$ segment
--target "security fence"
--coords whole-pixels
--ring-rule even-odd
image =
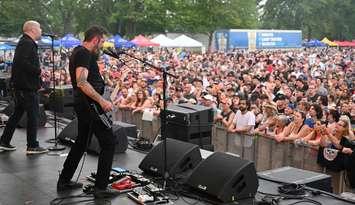
[[[334,193],[340,193],[345,191],[346,187],[344,181],[344,171],[334,172],[318,165],[317,160],[318,149],[315,147],[304,145],[295,145],[294,143],[284,142],[279,143],[271,138],[257,136],[234,134],[236,133],[229,133],[224,126],[216,122],[212,129],[212,143],[214,147],[214,151],[228,152],[239,156],[244,159],[254,161],[257,171],[269,170],[286,166],[290,166],[301,169],[312,171],[325,173],[332,176],[332,184]],[[144,120],[143,113],[134,113],[130,110],[119,109],[114,115],[114,119],[128,123],[135,124],[137,127],[138,137],[146,139],[153,142],[160,133],[160,122],[159,118],[155,116],[150,120]]]

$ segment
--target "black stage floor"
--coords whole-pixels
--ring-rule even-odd
[[[16,151],[0,153],[0,205],[48,205],[50,201],[58,197],[63,197],[82,193],[81,190],[66,192],[58,194],[56,190],[56,185],[59,169],[60,171],[66,156],[52,156],[47,154],[31,156],[26,156],[25,152],[26,144],[26,129],[17,129],[11,143],[17,147]],[[115,155],[113,165],[125,168],[132,171],[138,171],[138,165],[145,155],[142,153],[128,149],[125,153]],[[117,204],[121,205],[136,204],[124,195],[122,195],[110,200],[99,200],[87,202],[75,203],[67,203],[70,204]],[[84,177],[96,170],[97,162],[97,156],[89,154],[86,159],[82,174],[79,180],[88,184]],[[54,137],[54,128],[40,128],[38,133],[40,144],[45,147],[53,145],[45,142],[45,141]],[[259,180],[260,185],[259,190],[265,192],[276,193],[277,188],[277,184],[261,180]],[[321,202],[321,204],[338,205],[344,205],[348,203],[339,201],[326,197],[317,196],[312,198]],[[192,199],[179,197],[179,200],[173,202],[173,204],[197,204],[195,203],[205,204]],[[257,204],[252,201],[246,201],[238,204]],[[280,204],[289,204],[295,201],[286,201]],[[89,200],[94,198],[82,198],[75,200]],[[298,203],[301,204],[310,204],[308,203]],[[70,151],[67,148],[65,152]],[[0,131],[2,134],[3,127]]]

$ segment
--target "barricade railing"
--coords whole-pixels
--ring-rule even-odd
[[[247,160],[254,161],[257,171],[269,170],[286,166],[290,166],[301,169],[318,172],[326,173],[332,177],[332,186],[334,194],[343,192],[346,188],[344,180],[344,171],[338,172],[334,172],[320,166],[317,162],[318,148],[306,145],[298,145],[288,142],[282,142],[280,143],[271,138],[252,135],[244,135],[233,133],[228,133],[225,128],[219,125],[214,126],[215,131],[212,137],[212,142],[214,145],[215,151],[229,152],[238,155],[242,158]]]
[[[132,109],[117,109],[113,116],[114,116],[114,120],[122,121],[123,122],[133,124],[137,126],[137,137],[146,139],[150,141],[151,142],[153,142],[160,133],[159,131],[160,129],[160,121],[158,117],[154,116],[152,120],[143,120],[143,114],[142,112],[138,112],[132,113]]]
[[[344,181],[344,172],[333,172],[322,167],[317,164],[317,157],[318,151],[316,147],[312,147],[305,145],[295,145],[294,143],[286,142],[282,142],[280,143],[271,138],[252,135],[244,135],[233,133],[229,133],[225,127],[220,123],[215,123],[212,129],[212,142],[215,151],[227,152],[235,154],[244,159],[254,161],[257,171],[263,171],[278,168],[285,166],[290,166],[311,171],[322,172],[330,175],[332,178],[333,191],[336,193],[340,193],[344,191],[346,187]],[[143,113],[139,112],[133,114],[132,110],[118,109],[115,114],[115,120],[119,120],[128,123],[134,124],[137,126],[138,136],[149,140],[152,142],[160,132],[160,120],[156,117],[151,121],[142,120]]]

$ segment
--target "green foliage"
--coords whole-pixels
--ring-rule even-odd
[[[43,30],[60,34],[71,33],[80,33],[93,24],[103,25],[112,34],[119,33],[124,36],[131,37],[141,33],[145,34],[167,32],[180,32],[205,33],[212,37],[212,33],[217,29],[242,28],[250,29],[254,28],[273,29],[302,29],[305,38],[321,38],[326,36],[332,39],[353,39],[355,31],[355,0],[248,0],[0,0],[0,35],[11,36],[20,36],[22,24],[29,19],[37,20],[42,24]],[[259,2],[264,2],[263,6]]]
[[[255,28],[257,25],[257,19],[256,4],[255,0],[248,1],[246,0],[26,0],[0,0],[0,35],[20,35],[22,25],[26,20],[31,19],[37,20],[41,23],[44,30],[61,34],[69,33],[78,33],[84,31],[89,26],[93,24],[103,25],[111,33],[120,33],[121,35],[132,36],[142,33],[146,34],[169,31],[170,32],[201,32],[210,34],[215,30],[221,28]]]
[[[260,6],[261,11],[262,9],[261,22],[262,28],[269,29],[298,29],[302,30],[305,38],[322,38],[326,36],[331,39],[350,39],[354,38],[355,12],[355,0],[273,0],[267,0],[265,4]]]

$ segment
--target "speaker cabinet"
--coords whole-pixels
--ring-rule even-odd
[[[258,181],[254,163],[226,153],[219,152],[215,152],[198,165],[194,170],[186,182],[187,186],[188,186],[202,194],[221,202],[231,202],[246,198],[249,198],[255,196],[258,186]]]
[[[118,121],[114,121],[112,129],[113,129],[113,132],[116,139],[116,144],[115,153],[120,153],[125,152],[128,147],[128,137],[136,138],[137,133],[135,125],[124,123]],[[65,143],[74,144],[76,139],[77,139],[78,133],[78,121],[76,117],[75,119],[70,122],[58,135],[58,139]],[[89,144],[88,150],[93,152],[96,153],[100,153],[101,149],[95,134],[94,134],[91,139],[90,146]]]
[[[192,169],[197,166],[197,165],[202,159],[200,151],[198,146],[193,144],[172,139],[166,138],[167,150],[167,163],[166,167],[169,174],[169,176],[173,177],[177,174],[179,174]],[[139,168],[145,172],[154,176],[164,176],[164,158],[163,153],[164,145],[164,141],[162,141],[153,148],[140,163]]]
[[[44,127],[47,121],[47,117],[45,112],[43,104],[41,104],[39,105],[38,122],[38,127]],[[10,117],[14,112],[15,110],[15,104],[14,102],[10,102],[8,106],[2,111],[4,114]],[[26,128],[27,126],[27,112],[25,111],[20,120],[17,126],[21,128]]]
[[[211,145],[211,141],[213,120],[213,112],[212,108],[207,107],[199,105],[194,105],[187,103],[183,104],[171,105],[167,108],[166,115],[166,134],[168,138],[171,138],[200,145],[201,147],[205,145]]]
[[[128,147],[128,136],[125,129],[122,127],[116,124],[114,124],[112,128],[114,136],[115,136],[115,145],[116,143],[115,149],[115,153],[122,153],[126,151]],[[89,151],[96,152],[94,153],[98,154],[101,152],[101,148],[98,141],[96,136],[94,134],[91,139],[91,141],[89,145],[88,150]]]
[[[78,119],[76,118],[74,118],[57,136],[60,141],[64,143],[74,144],[76,139],[77,139],[78,133]]]
[[[52,111],[56,111],[57,115],[71,119],[75,118],[74,117],[74,104],[73,89],[71,85],[66,85],[62,86],[57,86],[54,93],[53,91],[49,97],[48,102],[46,105],[47,109]]]

